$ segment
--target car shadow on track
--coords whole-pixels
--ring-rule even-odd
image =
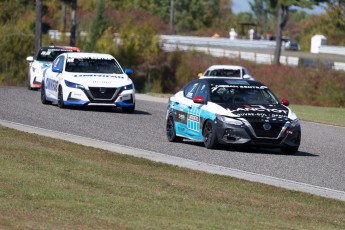
[[[279,148],[270,148],[258,146],[244,146],[224,145],[219,145],[213,150],[228,151],[239,152],[256,154],[260,154],[281,155],[286,155],[281,152]],[[298,151],[297,153],[287,156],[304,157],[319,157],[319,155],[302,151]],[[200,147],[201,148],[205,148],[203,143],[186,139],[184,139],[183,144],[191,145]]]
[[[89,106],[85,107],[71,107],[67,109],[76,110],[94,112],[100,112],[115,113],[119,113],[129,115],[152,115],[152,114],[145,111],[135,109],[133,113],[123,113],[121,109],[121,108],[112,107],[102,106]]]

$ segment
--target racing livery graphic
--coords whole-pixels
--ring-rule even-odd
[[[121,67],[114,57],[108,54],[88,53],[80,53],[64,53],[58,56],[51,65],[44,73],[41,92],[41,100],[43,104],[48,104],[55,103],[61,108],[72,106],[105,106],[120,107],[123,112],[130,113],[135,111],[135,90],[133,82],[128,76],[133,73],[131,69],[126,69],[124,72]]]
[[[256,81],[241,79],[237,80],[228,78],[204,78],[193,81],[188,84],[180,91],[170,98],[166,119],[166,130],[168,140],[174,142],[181,141],[185,138],[204,142],[206,148],[215,148],[218,144],[247,145],[257,145],[269,147],[280,148],[283,153],[288,154],[292,154],[298,151],[301,139],[301,129],[299,121],[297,117],[288,106],[288,102],[285,98],[281,104],[275,96],[265,85]]]
[[[41,86],[42,79],[44,71],[49,67],[56,57],[62,53],[67,52],[80,52],[79,48],[75,47],[65,46],[42,46],[38,52],[36,57],[30,56],[25,59],[29,62],[28,83],[28,89],[32,90],[35,89],[39,89]]]

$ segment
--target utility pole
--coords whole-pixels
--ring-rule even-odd
[[[61,12],[62,16],[61,19],[62,17],[62,23],[63,27],[62,29],[63,31],[61,32],[65,33],[66,31],[66,0],[61,0],[62,6]]]
[[[77,0],[72,0],[71,5],[72,10],[71,17],[71,28],[70,33],[71,31],[70,40],[70,46],[75,46],[76,42],[76,16],[77,4]]]
[[[35,55],[36,57],[38,53],[40,48],[42,45],[42,1],[44,0],[36,0],[36,12],[35,29]]]
[[[173,35],[175,33],[174,28],[174,0],[170,0],[170,18],[169,23],[170,27],[170,31]]]

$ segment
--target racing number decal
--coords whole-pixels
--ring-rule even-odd
[[[200,131],[200,119],[201,109],[199,107],[193,106],[191,106],[193,107],[189,110],[187,118],[187,128],[193,131],[198,132]]]

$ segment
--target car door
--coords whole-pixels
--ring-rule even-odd
[[[183,136],[194,139],[193,138],[193,136],[188,127],[189,126],[187,118],[188,114],[189,113],[192,106],[193,100],[192,100],[198,88],[199,84],[199,82],[192,82],[183,88],[183,96],[179,98],[178,102],[175,102],[175,105],[174,105],[176,113],[175,118],[176,133],[181,136]]]
[[[58,93],[59,79],[63,70],[64,62],[65,59],[64,56],[61,56],[54,60],[54,61],[48,71],[46,75],[46,92],[47,96],[53,99],[53,100],[57,100],[58,96]],[[61,71],[57,72],[53,71],[53,69],[56,69],[57,68]]]
[[[205,82],[200,82],[198,86],[197,90],[193,95],[191,101],[191,102],[188,108],[187,119],[187,131],[189,136],[193,137],[193,139],[202,140],[203,140],[202,131],[202,120],[203,108],[207,102],[208,98],[208,88]],[[192,100],[197,96],[199,97],[203,97],[204,101],[203,103],[196,103]]]

